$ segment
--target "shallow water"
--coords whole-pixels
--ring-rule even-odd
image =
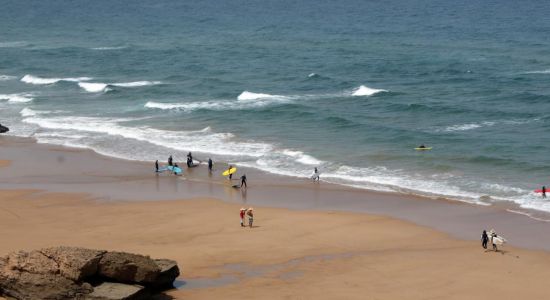
[[[0,15],[0,69],[0,122],[11,127],[10,134],[35,137],[40,142],[90,148],[111,156],[143,160],[165,159],[170,154],[182,161],[189,150],[202,160],[208,157],[279,174],[307,178],[314,167],[320,167],[322,180],[369,189],[410,192],[431,196],[443,196],[484,204],[510,200],[526,208],[550,211],[550,203],[530,192],[548,182],[550,144],[546,138],[550,123],[550,61],[549,57],[550,3],[542,1],[467,1],[458,5],[452,1],[291,1],[175,3],[171,1],[64,3],[8,3]],[[434,148],[427,153],[412,150],[422,142]]]

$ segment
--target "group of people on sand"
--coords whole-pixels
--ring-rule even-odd
[[[191,151],[187,155],[187,161],[186,163],[188,168],[191,168],[197,166],[195,163]],[[245,173],[240,178],[240,183],[237,187],[243,188],[247,188],[247,178]],[[167,163],[169,167],[179,168],[178,164],[174,162],[171,154],[168,159]],[[210,158],[208,158],[208,169],[210,173],[213,171],[213,160]],[[155,162],[155,169],[157,173],[166,170],[159,167],[159,162],[157,159]],[[233,166],[229,164],[228,171],[229,174],[227,179],[232,180],[233,174],[235,172],[230,172]],[[174,175],[181,175],[172,168],[170,169]]]
[[[248,225],[251,229],[253,225],[253,217],[254,219],[253,208],[251,207],[247,209],[243,208],[240,209],[240,223],[241,227],[246,227],[245,222],[245,217],[248,217]]]
[[[489,241],[491,242],[493,250],[496,251],[498,251],[497,243],[496,240],[497,236],[498,236],[494,230],[495,229],[491,229],[488,234],[484,229],[481,236],[482,246],[485,249],[487,249],[487,245]],[[502,238],[501,238],[502,240],[504,239]]]

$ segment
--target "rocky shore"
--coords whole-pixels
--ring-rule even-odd
[[[11,253],[0,259],[0,295],[22,300],[41,299],[50,299],[63,300],[67,299],[122,300],[149,299],[165,290],[173,288],[173,283],[180,273],[176,262],[168,259],[153,259],[143,255],[121,252],[113,252],[72,247],[55,247],[27,252],[23,251]]]

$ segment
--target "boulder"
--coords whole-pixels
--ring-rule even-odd
[[[28,252],[23,251],[11,253],[5,257],[0,257],[0,296],[8,296],[17,299],[50,299],[54,300],[85,299],[105,300],[110,299],[152,299],[149,292],[164,290],[173,287],[173,282],[179,275],[179,269],[175,261],[164,259],[154,260],[145,256],[121,252],[111,252],[71,247],[56,247]]]
[[[57,247],[53,248],[49,248],[41,250],[44,255],[56,262],[58,268],[61,275],[75,281],[80,281],[85,278],[95,275],[97,271],[99,261],[106,252],[106,251],[93,250],[89,249],[72,247]]]
[[[145,291],[143,286],[137,285],[133,285],[117,283],[106,282],[99,285],[94,288],[93,292],[87,295],[85,299],[96,300],[142,300],[150,299],[150,295]]]
[[[155,282],[160,273],[160,268],[153,259],[142,255],[133,254],[121,252],[109,252],[104,254],[99,262],[98,271],[98,275],[120,282],[127,283],[150,284]]]
[[[174,287],[173,284],[175,280],[180,274],[179,268],[176,261],[171,260],[167,259],[155,259],[154,261],[160,269],[160,273],[156,279],[152,286],[157,289],[169,289]]]

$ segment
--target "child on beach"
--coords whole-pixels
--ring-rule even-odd
[[[252,228],[253,224],[253,208],[248,208],[247,212],[249,224],[249,227]]]
[[[244,222],[244,221],[246,210],[245,208],[241,208],[240,211],[240,223],[241,227],[245,227]]]

